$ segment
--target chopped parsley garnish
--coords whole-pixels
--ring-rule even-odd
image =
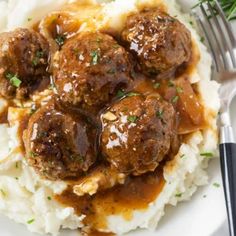
[[[20,178],[16,177],[14,178],[17,180]]]
[[[189,24],[192,25],[193,25],[193,21],[189,21]]]
[[[179,99],[179,96],[174,96],[171,100],[172,103],[176,103]]]
[[[182,88],[178,86],[177,88],[176,86],[176,89],[177,93],[182,93],[183,91],[183,89]]]
[[[155,83],[153,87],[156,89],[160,88],[160,83]]]
[[[127,120],[132,123],[135,123],[138,119],[138,117],[136,116],[128,116]]]
[[[156,112],[156,116],[161,119],[163,118],[164,110],[159,110]]]
[[[31,219],[27,221],[27,224],[32,224],[35,220],[36,219]]]
[[[170,80],[168,83],[168,87],[174,87],[176,85],[173,83],[174,82]]]
[[[213,186],[217,188],[221,187],[220,186],[220,184],[218,183],[213,183]]]
[[[66,37],[65,35],[57,35],[57,38],[56,36],[55,40],[59,47],[60,46],[61,48],[61,45],[62,47],[65,41]]]
[[[118,98],[121,98],[125,96],[125,92],[122,90],[118,90],[117,95]]]
[[[39,50],[37,51],[36,52],[36,57],[41,58],[44,56],[44,52]]]
[[[175,194],[175,197],[179,197],[177,198],[182,197],[182,193],[179,193]]]
[[[22,82],[17,76],[16,74],[8,73],[4,76],[10,81],[10,82],[12,85],[18,88]]]
[[[32,17],[28,17],[27,20],[29,23],[32,19]]]
[[[126,94],[127,97],[140,96],[142,94],[134,92],[130,92]]]
[[[118,90],[117,95],[116,95],[118,98],[127,97],[140,96],[141,94],[136,92],[132,92],[126,93],[122,90]]]
[[[185,156],[185,154],[183,154],[179,157],[182,158],[186,157]]]
[[[204,37],[201,37],[200,40],[202,43],[206,40],[205,39]]]
[[[47,198],[49,201],[52,200],[52,199],[49,195]]]
[[[30,153],[30,157],[35,158],[37,155],[38,154],[32,151]]]
[[[209,152],[204,152],[206,153],[202,153],[199,155],[205,157],[209,158],[213,157],[213,153]]]
[[[5,198],[6,196],[6,192],[2,189],[0,189],[1,193]]]
[[[16,168],[18,168],[18,162],[16,162],[15,167]]]
[[[96,49],[94,52],[93,50],[90,54],[91,58],[92,56],[91,63],[89,64],[93,65],[96,65],[98,63],[99,59],[99,53]]]

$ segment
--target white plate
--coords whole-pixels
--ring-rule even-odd
[[[210,235],[218,236],[227,235],[227,227],[225,227],[226,216],[223,192],[219,164],[219,160],[217,159],[210,163],[209,172],[209,185],[206,186],[199,189],[193,197],[191,201],[182,203],[175,207],[169,207],[166,209],[166,213],[155,232],[140,231],[136,231],[129,234],[131,236],[139,236],[143,235],[148,236],[152,236],[156,235],[161,236],[175,236],[179,235],[184,236],[212,236]],[[37,236],[38,234],[30,233],[24,226],[17,224],[3,216],[0,216],[0,236]],[[236,98],[232,106],[231,113],[235,132],[236,130]],[[179,0],[185,9],[189,6],[193,5],[195,1],[193,0]],[[65,231],[60,234],[60,236],[78,236],[78,231]],[[220,189],[213,186],[214,182],[220,183]],[[224,226],[224,232],[221,230],[222,226]]]

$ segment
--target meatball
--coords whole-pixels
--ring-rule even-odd
[[[94,163],[96,158],[95,142],[96,130],[83,120],[83,118],[78,115],[72,115],[61,110],[57,101],[54,99],[48,103],[48,104],[41,108],[35,113],[30,118],[27,130],[24,133],[24,140],[26,151],[27,162],[42,176],[52,180],[63,179],[80,176]]]
[[[85,107],[101,107],[109,101],[110,97],[116,93],[119,88],[125,88],[130,83],[131,79],[130,75],[131,71],[131,65],[129,55],[122,46],[118,45],[116,41],[110,36],[108,34],[87,32],[88,33],[82,33],[69,40],[62,48],[62,49],[56,57],[56,64],[54,71],[55,86],[62,101],[72,105]]]
[[[191,35],[187,28],[180,22],[166,13],[157,9],[149,9],[137,14],[132,15],[128,17],[125,28],[122,33],[122,39],[131,52],[136,56],[139,62],[142,72],[148,75],[159,75],[173,73],[176,69],[179,66],[186,62],[188,62],[191,56]]]
[[[14,31],[10,32],[5,32],[0,34],[0,95],[1,95],[7,98],[13,98],[15,97],[21,99],[27,97],[32,89],[36,84],[37,82],[41,82],[43,78],[48,78],[48,75],[46,71],[48,64],[48,57],[49,46],[45,38],[38,33],[32,30],[28,29],[19,28]]]
[[[153,171],[169,152],[171,148],[171,143],[175,136],[175,112],[173,106],[169,103],[161,99],[158,94],[153,94],[146,96],[137,96],[127,97],[113,104],[106,112],[101,115],[102,125],[102,133],[100,138],[101,150],[106,160],[122,172],[137,175],[150,171]]]

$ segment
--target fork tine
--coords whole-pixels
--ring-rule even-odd
[[[203,5],[204,4],[200,4],[200,7],[204,17],[209,26],[209,29],[211,29],[211,31],[214,37],[216,44],[217,47],[220,52],[224,66],[225,69],[226,67],[226,58],[224,52],[224,50],[223,50],[218,38],[214,30],[213,31],[213,26],[211,21],[210,21],[205,9]],[[218,65],[222,64],[220,63],[219,62],[219,57],[217,57]],[[211,43],[213,46],[213,43],[211,38],[209,36],[209,39],[212,43]],[[219,65],[218,71],[220,70],[220,66]],[[206,33],[207,36],[210,33]]]
[[[193,12],[194,16],[198,23],[201,27],[206,38],[212,54],[214,60],[212,61],[215,63],[216,69],[218,72],[220,68],[219,62],[217,58],[217,56],[215,50],[214,51],[213,46],[208,34],[206,29],[203,23],[200,18],[196,13],[197,12]]]
[[[235,57],[234,55],[232,46],[228,42],[220,24],[218,18],[215,13],[214,14],[213,8],[209,1],[207,3],[208,9],[209,9],[214,22],[224,46],[225,46],[225,49],[229,52],[231,60],[233,67],[236,67],[236,62]],[[225,61],[226,69],[228,70],[232,69],[229,63],[227,63],[227,58],[224,53],[222,56]],[[222,20],[225,19],[225,15],[221,16]],[[228,29],[227,32],[228,34]]]

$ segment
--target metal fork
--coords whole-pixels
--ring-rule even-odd
[[[220,143],[219,147],[220,151],[220,157],[222,177],[227,210],[230,235],[232,236],[236,236],[236,144],[229,114],[229,108],[233,98],[236,94],[236,41],[231,26],[227,21],[223,11],[218,1],[207,0],[203,2],[199,5],[201,12],[201,14],[194,13],[196,19],[204,33],[207,40],[208,45],[211,52],[214,63],[213,79],[217,80],[221,85],[219,92],[221,102],[221,106],[219,118],[220,124]]]

